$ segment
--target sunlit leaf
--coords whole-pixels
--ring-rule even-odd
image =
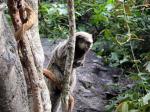
[[[144,65],[146,70],[149,72],[150,72],[150,61],[149,61]]]
[[[143,100],[144,105],[148,104],[150,100],[150,92],[147,94],[142,98]]]
[[[129,61],[130,60],[126,57],[124,57],[121,61],[120,59],[120,64],[124,63]]]
[[[105,29],[104,31],[104,35],[106,39],[110,40],[112,36],[111,31],[109,29]]]
[[[111,59],[117,61],[119,60],[118,55],[117,53],[113,52],[111,54]]]
[[[139,110],[131,110],[128,112],[139,112]]]
[[[128,103],[127,102],[123,102],[117,106],[116,112],[129,112],[128,109],[129,111],[128,107]]]
[[[111,4],[110,4],[106,5],[106,7],[107,11],[111,11],[113,9],[113,5]]]

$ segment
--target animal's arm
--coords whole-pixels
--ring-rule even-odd
[[[83,66],[83,64],[85,59],[84,55],[83,57],[79,59],[74,61],[73,66],[75,68],[82,66]]]
[[[43,69],[43,75],[47,77],[58,89],[62,89],[61,82],[56,78],[55,74],[53,74],[50,70],[46,69]]]

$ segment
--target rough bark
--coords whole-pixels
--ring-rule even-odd
[[[62,93],[62,99],[61,97],[62,103],[62,110],[63,112],[67,112],[68,107],[69,105],[68,106],[69,94],[70,89],[69,82],[70,84],[70,79],[72,72],[73,69],[72,69],[74,57],[75,47],[75,34],[76,30],[75,19],[74,2],[74,0],[67,0],[68,8],[68,12],[69,18],[68,16],[69,24],[69,31],[70,35],[69,33],[70,36],[68,44],[67,57],[66,61],[64,75],[65,73],[63,87],[64,87]]]
[[[149,5],[148,4],[150,5],[150,0],[144,0],[144,4],[147,5],[145,4]]]
[[[17,51],[17,48],[16,43],[14,39],[14,37],[10,29],[2,11],[1,2],[0,4],[0,92],[0,112],[29,112],[28,102],[27,93],[27,89],[26,85],[23,70],[20,61]]]
[[[31,81],[30,85],[31,83],[33,97],[34,107],[33,107],[35,112],[42,112],[43,108],[40,94],[40,89],[38,83],[38,79],[39,81],[36,68],[34,62],[31,50],[28,39],[28,37],[23,35],[23,36],[19,38],[23,38],[20,41],[22,55],[23,55],[23,60],[26,60],[26,64],[25,67],[26,67],[29,74],[29,76]],[[8,3],[9,11],[12,18],[13,23],[15,30],[16,31],[17,31],[21,28],[23,23],[22,22],[21,20],[18,5],[19,7],[19,2],[14,0],[9,0]]]
[[[41,43],[40,37],[39,34],[38,23],[38,19],[37,20],[33,26],[28,33],[30,33],[31,36],[29,37],[29,41],[31,49],[34,59],[35,64],[38,74],[39,79],[39,83],[41,91],[41,96],[43,107],[43,112],[51,112],[51,103],[49,93],[49,91],[47,87],[46,83],[44,79],[43,72],[44,54],[43,49]],[[37,19],[38,17],[38,0],[28,0],[27,2],[31,5],[35,12],[37,16]]]
[[[26,80],[31,82],[27,83],[30,84],[31,84],[32,90],[32,96],[28,98],[32,99],[33,97],[33,102],[30,103],[31,111],[33,110],[36,112],[47,112],[51,110],[51,105],[50,101],[49,92],[46,85],[44,78],[42,73],[43,65],[44,58],[43,51],[40,40],[38,32],[38,21],[35,21],[36,24],[33,26],[31,30],[26,32],[25,35],[23,35],[22,39],[19,44],[21,45],[21,51],[23,56],[22,58],[23,62],[22,60],[26,73],[26,77],[28,76],[30,80]],[[23,5],[19,6],[19,3],[23,3],[25,1],[21,0],[17,1],[18,0],[9,0],[8,6],[9,6],[14,26],[16,30],[16,31],[22,26],[24,18],[21,18],[20,14],[23,15],[23,13],[20,13],[20,10],[24,11]],[[35,9],[37,15],[38,13],[37,14],[38,9],[38,1],[36,0],[30,0],[29,2]],[[27,86],[30,87],[30,86],[31,85]],[[32,106],[33,104],[33,108]]]

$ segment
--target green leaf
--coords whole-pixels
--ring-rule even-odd
[[[107,11],[110,11],[115,7],[111,4],[107,4],[106,7]]]
[[[150,99],[150,92],[147,94],[142,98],[144,105],[148,104],[148,103]]]
[[[101,22],[108,22],[108,18],[107,17],[100,14],[96,14],[92,16],[91,19],[92,23],[97,25]]]
[[[120,64],[122,64],[129,61],[130,60],[126,57],[124,57],[121,61],[120,59]]]
[[[118,54],[116,52],[112,52],[111,55],[111,60],[118,61],[119,61]]]
[[[144,65],[146,70],[149,72],[150,72],[150,61],[149,61]]]
[[[109,29],[105,29],[104,31],[104,35],[107,40],[110,40],[112,36],[111,31]]]
[[[116,112],[129,112],[128,102],[121,102],[123,103],[119,104],[116,110]]]
[[[140,112],[137,110],[131,110],[128,112]]]
[[[124,102],[122,106],[122,112],[128,112],[128,103],[126,102]]]
[[[107,4],[111,4],[115,3],[115,0],[107,0]]]

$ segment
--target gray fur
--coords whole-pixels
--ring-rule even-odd
[[[67,51],[68,41],[67,39],[66,41],[62,42],[53,50],[50,60],[48,67],[48,69],[52,71],[56,76],[57,78],[60,82],[63,81],[65,66],[66,59],[67,55]],[[50,90],[52,105],[52,112],[61,112],[60,109],[60,105],[61,101],[60,100],[61,94],[61,90],[58,90],[54,85],[53,86],[49,80],[48,82],[48,86]],[[76,84],[76,67],[77,67],[81,66],[84,60],[85,56],[87,52],[85,52],[84,56],[79,59],[73,61],[80,64],[76,65],[78,66],[73,66],[73,69],[70,82],[70,93],[71,95]],[[90,49],[93,43],[92,35],[88,33],[84,32],[77,32],[76,35],[76,37],[80,35],[81,36],[87,41],[91,43],[91,45],[89,49],[87,51]]]

